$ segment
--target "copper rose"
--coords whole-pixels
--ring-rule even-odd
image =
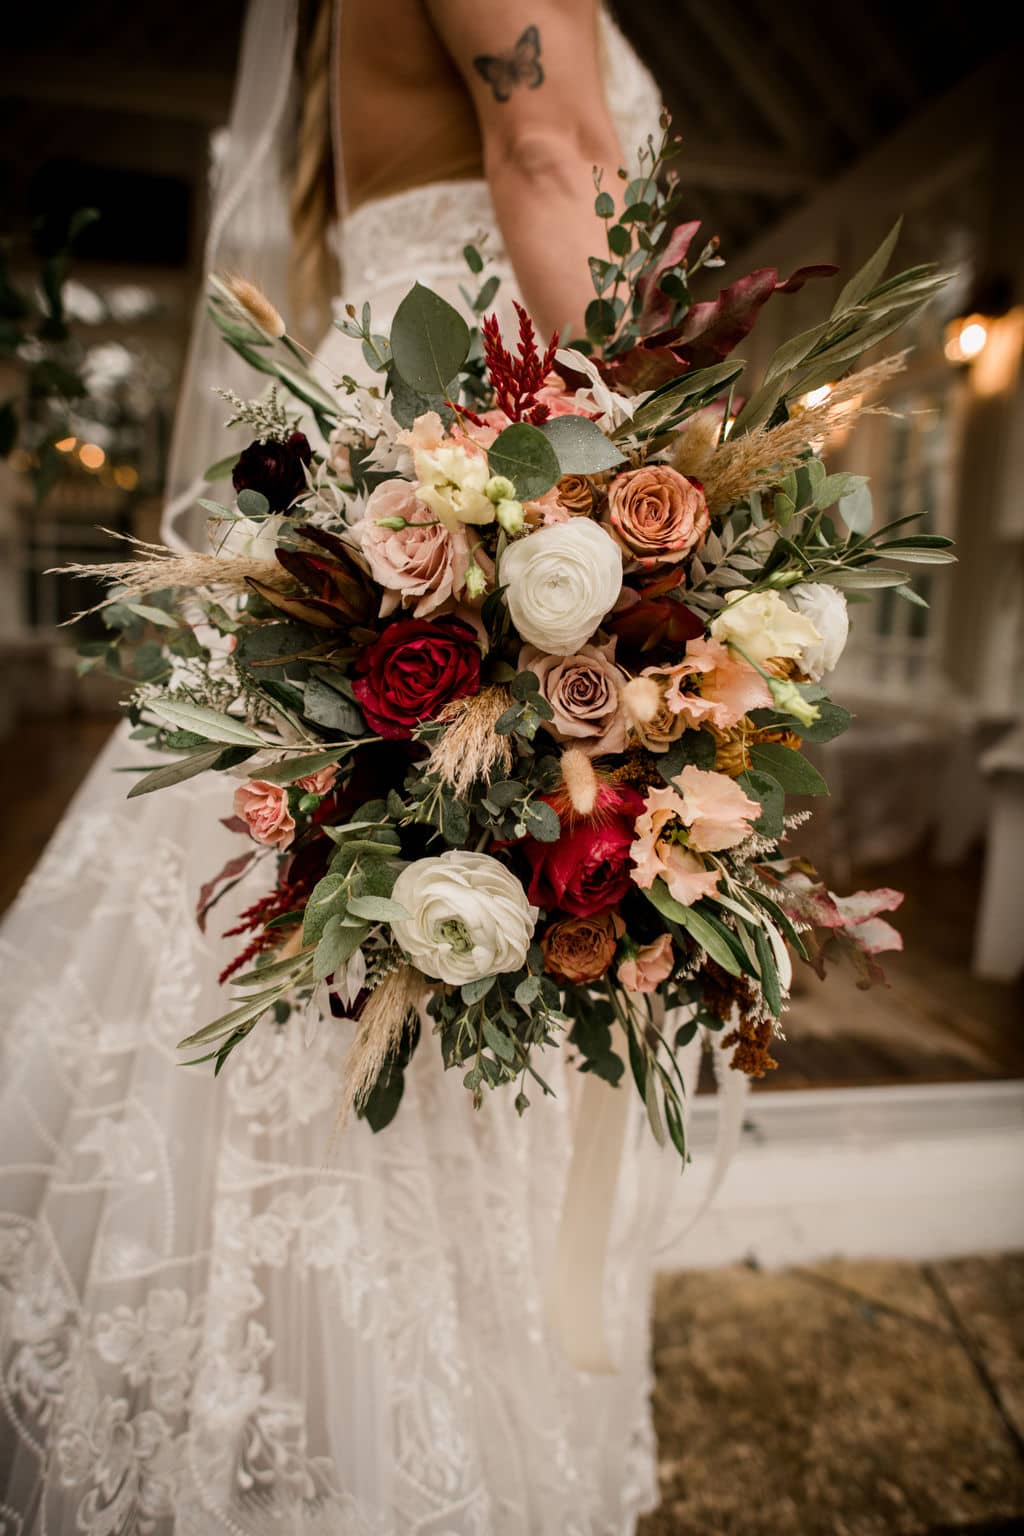
[[[587,477],[577,474],[571,474],[561,477],[556,486],[557,498],[562,507],[574,515],[589,515],[593,509],[595,497],[595,489],[592,483]]]
[[[616,476],[609,489],[608,517],[612,531],[629,554],[644,568],[679,561],[698,546],[709,526],[709,513],[701,487],[667,465],[652,465]]]
[[[590,917],[572,917],[552,923],[540,940],[545,959],[545,969],[559,981],[583,984],[594,982],[607,972],[613,961],[618,940],[624,931],[624,924],[614,912],[607,910]]]

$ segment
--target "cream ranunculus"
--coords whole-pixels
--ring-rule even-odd
[[[734,645],[748,659],[763,667],[771,658],[786,658],[799,661],[805,650],[821,644],[822,637],[812,621],[788,605],[776,590],[738,595],[731,599],[710,625],[711,635],[719,641]]]
[[[496,514],[495,504],[486,493],[490,476],[487,458],[484,454],[471,452],[457,444],[446,443],[432,449],[414,450],[414,462],[418,483],[416,496],[452,531],[462,524],[484,525],[493,521]]]
[[[849,633],[849,618],[846,598],[840,590],[824,583],[800,583],[789,589],[788,596],[800,613],[812,623],[819,635],[818,643],[806,645],[800,660],[800,670],[812,681],[817,682],[836,667],[845,647]]]
[[[587,519],[577,518],[565,523],[543,528],[507,548],[501,560],[500,581],[507,586],[506,598],[511,618],[521,638],[552,656],[573,654],[588,641],[617,600],[622,586],[622,556],[616,543],[604,529]]]
[[[249,559],[270,565],[276,565],[276,545],[284,519],[284,515],[274,514],[257,521],[241,515],[229,522],[218,520],[214,523],[213,543],[216,553]]]
[[[425,974],[453,985],[516,970],[524,964],[539,910],[530,904],[522,885],[506,867],[486,854],[454,850],[437,857],[423,858],[406,867],[395,882],[393,896],[410,914],[410,918],[392,920],[393,935],[414,965]]]

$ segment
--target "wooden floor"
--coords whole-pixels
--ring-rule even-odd
[[[920,856],[889,867],[860,872],[859,885],[892,885],[908,893],[897,920],[906,942],[905,953],[887,958],[890,986],[859,992],[851,975],[832,974],[824,987],[806,967],[799,968],[792,1008],[785,1018],[787,1040],[776,1049],[781,1068],[769,1080],[773,1089],[1024,1077],[1024,984],[1005,986],[977,981],[969,972],[970,948],[981,873],[979,856],[954,869],[936,869]],[[116,721],[111,717],[82,715],[25,720],[0,754],[0,803],[18,811],[4,820],[4,857],[0,864],[0,911],[13,899]]]

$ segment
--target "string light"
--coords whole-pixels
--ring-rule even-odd
[[[132,465],[118,465],[113,470],[113,478],[118,487],[126,491],[132,491],[137,487],[139,478],[138,471]]]
[[[69,453],[73,451],[77,444],[77,439],[74,435],[66,438],[56,441],[55,446],[58,451],[62,453]]]
[[[989,337],[990,321],[980,314],[975,313],[955,320],[947,327],[944,350],[948,361],[957,364],[970,363],[980,356],[986,345]]]
[[[824,403],[830,396],[834,387],[827,383],[806,393],[802,398],[802,404],[808,408],[813,408]]]
[[[100,470],[106,461],[106,453],[99,445],[91,443],[85,443],[79,448],[78,456],[81,463],[86,469],[95,472]]]

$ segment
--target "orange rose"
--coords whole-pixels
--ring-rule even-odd
[[[595,497],[595,491],[592,483],[587,477],[577,474],[564,475],[559,481],[555,489],[561,506],[574,515],[589,515],[593,509]]]
[[[609,489],[608,515],[611,528],[617,539],[641,567],[677,562],[698,546],[709,528],[709,514],[703,492],[698,485],[667,465],[652,465],[616,476]]]
[[[581,984],[593,982],[605,974],[612,964],[618,939],[624,931],[624,925],[615,912],[607,910],[590,917],[570,917],[551,924],[540,940],[545,959],[545,969],[558,980]]]

